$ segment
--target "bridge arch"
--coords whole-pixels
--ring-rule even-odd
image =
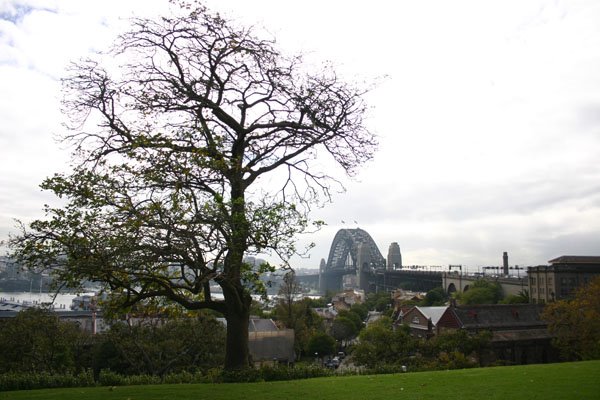
[[[343,277],[347,275],[356,275],[356,286],[368,292],[374,276],[372,272],[381,270],[385,270],[385,259],[380,252],[371,236],[365,231],[359,228],[355,229],[342,229],[337,232],[333,240],[328,257],[327,261],[320,271],[320,288],[323,293],[327,290],[336,290],[341,289],[342,285]]]
[[[356,271],[359,266],[359,246],[363,256],[360,262],[362,268],[365,263],[370,267],[376,269],[385,267],[385,260],[369,233],[359,228],[354,229],[342,229],[337,232],[333,240],[328,257],[326,266],[326,270],[338,270],[343,269]]]
[[[448,286],[447,290],[447,294],[451,294],[457,291],[456,287],[454,283],[450,283]]]

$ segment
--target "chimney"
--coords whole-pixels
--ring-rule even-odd
[[[503,255],[503,274],[508,277],[509,273],[508,256],[507,252],[504,252]]]

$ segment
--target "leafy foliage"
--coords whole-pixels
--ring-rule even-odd
[[[362,321],[366,320],[366,319],[368,315],[368,309],[365,304],[360,303],[356,303],[351,306],[350,311],[355,314],[359,316],[362,326]]]
[[[89,338],[74,323],[62,322],[51,312],[43,309],[31,308],[18,313],[14,318],[10,318],[0,323],[0,372],[62,373],[81,369],[79,358],[89,345]]]
[[[500,301],[500,304],[528,304],[530,301],[529,295],[529,291],[527,289],[523,289],[516,295],[510,295],[505,297],[504,299]]]
[[[186,371],[206,370],[222,365],[224,357],[225,328],[213,318],[200,315],[195,318],[182,318],[165,320],[161,319],[147,319],[128,323],[122,322],[114,323],[109,331],[103,335],[96,346],[94,370],[109,369],[114,372],[126,375],[139,375],[144,374],[162,377],[168,374]]]
[[[376,293],[369,293],[366,297],[364,304],[367,310],[384,311],[389,310],[392,305],[392,301],[390,293],[386,292],[378,292]]]
[[[227,320],[226,367],[232,370],[248,366],[247,329],[252,292],[264,289],[258,277],[271,266],[251,266],[243,262],[244,256],[267,252],[280,256],[284,263],[297,251],[294,236],[323,224],[317,220],[312,226],[308,217],[311,206],[329,198],[330,191],[340,183],[315,161],[317,153],[326,155],[348,175],[372,157],[377,141],[363,124],[365,89],[342,82],[328,66],[315,73],[307,73],[300,58],[281,54],[272,41],[258,38],[251,29],[238,28],[201,6],[187,5],[158,20],[133,19],[130,31],[117,38],[112,51],[73,65],[63,82],[65,94],[63,105],[71,130],[64,141],[75,148],[72,173],[52,176],[41,185],[64,200],[61,208],[45,207],[47,219],[34,221],[11,241],[17,261],[38,269],[51,269],[57,281],[75,287],[85,280],[101,283],[125,307],[153,297],[165,297],[189,309],[209,308],[223,314]],[[210,297],[209,283],[211,279],[222,288],[224,301]]]
[[[406,363],[409,356],[415,353],[417,347],[416,340],[411,336],[407,327],[401,326],[396,329],[392,329],[392,324],[389,318],[385,317],[378,320],[364,329],[359,336],[359,342],[355,347],[353,353],[353,358],[356,363],[371,368],[381,364],[401,364]]]
[[[350,310],[340,310],[338,313],[337,318],[346,318],[350,320],[353,324],[355,328],[357,334],[363,327],[363,318],[351,308]]]
[[[572,360],[600,359],[600,301],[600,277],[597,277],[578,290],[572,300],[562,300],[547,304],[541,317],[548,323],[548,330],[555,336],[554,343],[565,359]]]
[[[475,362],[470,361],[466,358],[472,355],[479,359],[483,351],[488,347],[491,337],[489,332],[483,331],[473,336],[463,330],[444,332],[429,339],[414,338],[411,334],[408,325],[393,326],[389,318],[384,317],[364,329],[359,336],[359,342],[355,345],[352,355],[355,363],[377,370],[381,368],[393,368],[400,365],[409,365],[421,369],[460,368],[477,366]]]
[[[478,279],[467,291],[456,293],[456,298],[460,304],[468,305],[481,304],[496,304],[503,298],[502,288],[500,284],[496,282],[492,282],[484,279]]]
[[[336,349],[336,343],[334,338],[327,334],[323,332],[316,332],[310,339],[308,343],[308,350],[309,354],[316,355],[319,357],[330,355],[335,353]]]
[[[448,299],[448,296],[445,291],[442,287],[437,287],[430,290],[426,293],[425,297],[419,305],[424,306],[441,306],[445,305]]]
[[[333,337],[337,340],[341,342],[346,341],[356,336],[358,329],[354,321],[347,317],[341,316],[337,316],[333,321],[331,329],[331,333]]]
[[[310,355],[314,354],[308,349],[310,339],[318,332],[323,332],[324,329],[322,319],[312,309],[313,302],[310,299],[306,298],[299,301],[294,301],[289,309],[285,301],[279,303],[275,310],[275,318],[287,328],[294,330],[295,339],[294,343],[296,355],[300,357],[303,355]]]

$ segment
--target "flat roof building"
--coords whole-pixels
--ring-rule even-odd
[[[600,275],[600,256],[572,256],[566,255],[547,261],[551,265],[543,266],[528,267],[529,294],[532,303],[544,303],[571,297],[576,289],[587,284],[593,278]]]

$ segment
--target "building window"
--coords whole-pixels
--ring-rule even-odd
[[[569,284],[572,286],[576,286],[577,282],[576,283],[576,278],[569,278]]]
[[[415,316],[414,318],[413,316],[412,323],[416,324],[420,324],[420,321],[418,316]]]

